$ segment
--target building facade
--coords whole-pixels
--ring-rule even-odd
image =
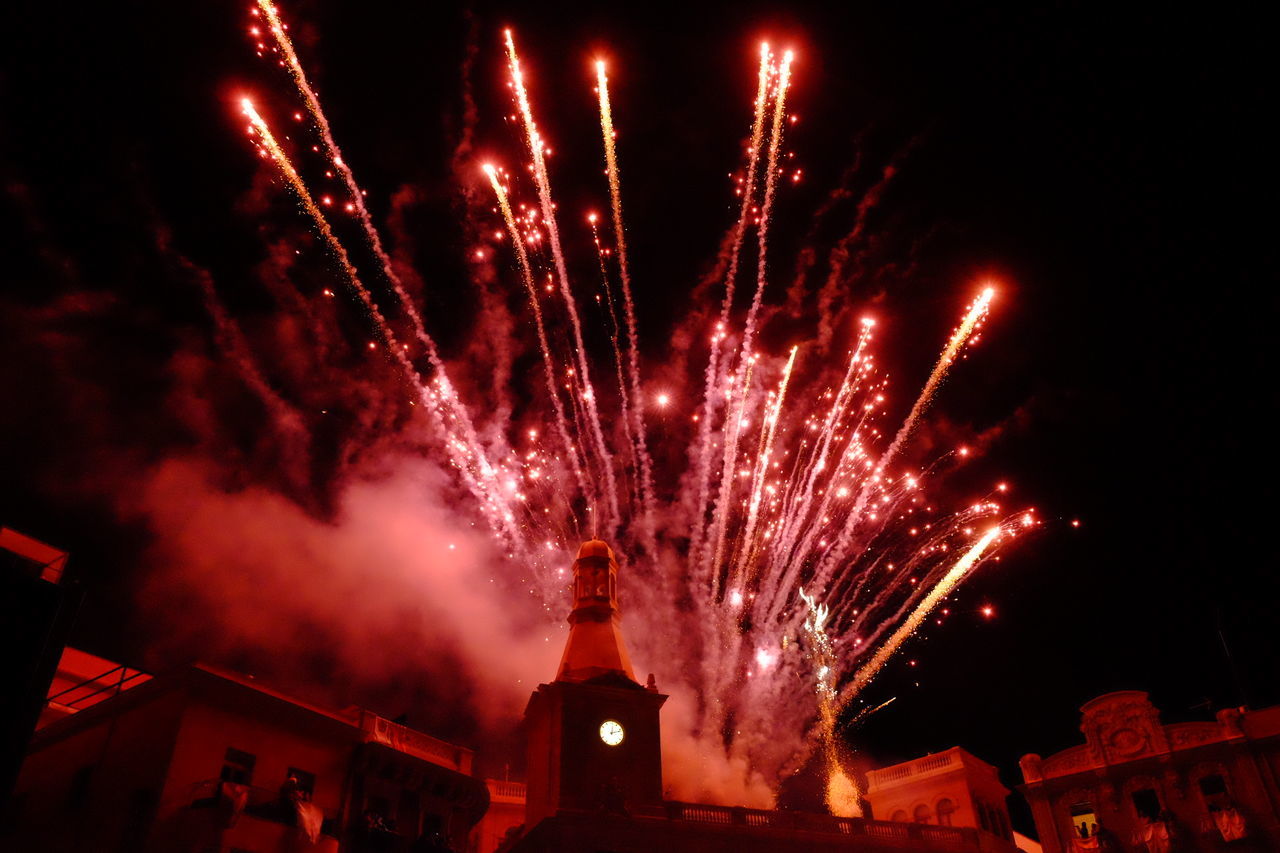
[[[1143,691],[1122,691],[1101,696],[1081,707],[1084,743],[1050,756],[1026,755],[1021,762],[1024,784],[1019,787],[1029,801],[1045,853],[1072,853],[1099,850],[1157,853],[1280,850],[1280,706],[1261,710],[1229,709],[1218,712],[1214,721],[1162,724],[1159,713]]]
[[[465,850],[469,833],[489,805],[486,785],[470,775],[473,753],[355,707],[336,712],[294,699],[257,683],[252,678],[203,664],[159,676],[49,723],[36,734],[18,781],[15,804],[0,834],[0,848],[7,851],[252,853],[434,850],[445,841],[455,850]]]

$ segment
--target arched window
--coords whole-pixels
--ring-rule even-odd
[[[894,822],[908,822],[908,816],[905,810],[900,809],[892,813],[890,820]]]
[[[931,818],[931,811],[927,804],[921,804],[916,806],[913,812],[913,822],[923,824],[929,823]]]
[[[954,802],[951,799],[943,798],[938,803],[936,807],[937,823],[943,826],[952,826],[953,815],[956,809]]]

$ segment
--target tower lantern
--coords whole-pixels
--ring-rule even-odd
[[[604,541],[593,539],[582,544],[573,565],[573,588],[574,606],[568,618],[571,628],[556,680],[580,682],[610,676],[637,682],[621,631],[621,613],[617,595],[618,563],[612,550]]]

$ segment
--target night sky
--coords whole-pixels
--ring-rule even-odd
[[[688,296],[734,216],[732,186],[753,97],[755,46],[762,36],[799,50],[791,108],[800,117],[787,142],[805,179],[778,197],[775,270],[782,289],[815,210],[848,173],[852,192],[861,194],[893,163],[895,176],[867,221],[874,234],[867,269],[851,289],[887,326],[882,356],[903,388],[917,386],[977,282],[994,277],[1002,289],[983,341],[943,390],[926,443],[991,431],[991,444],[951,488],[1005,479],[1049,523],[965,587],[959,613],[912,644],[876,685],[875,697],[899,700],[860,729],[858,745],[883,762],[959,745],[996,764],[1012,784],[1020,754],[1053,752],[1079,741],[1077,707],[1112,689],[1147,689],[1167,721],[1204,717],[1221,706],[1280,702],[1274,526],[1274,196],[1261,27],[1242,10],[1184,13],[1165,3],[1147,10],[1029,4],[860,4],[839,12],[809,4],[511,4],[347,3],[306,1],[281,7],[379,223],[398,211],[405,255],[423,275],[421,304],[448,355],[463,353],[476,300],[467,281],[469,238],[458,216],[464,192],[452,168],[469,79],[480,112],[476,148],[518,162],[502,80],[501,27],[517,28],[565,217],[606,206],[589,61],[601,50],[609,56],[646,369],[663,376],[668,331],[690,312]],[[88,594],[72,643],[129,663],[174,662],[134,591],[150,571],[148,523],[118,508],[137,470],[210,440],[168,409],[175,395],[215,411],[231,465],[242,458],[241,483],[266,483],[323,516],[341,463],[340,439],[319,429],[322,452],[305,484],[277,482],[254,432],[260,416],[228,371],[188,353],[215,354],[209,309],[179,254],[209,271],[224,306],[253,335],[277,309],[256,279],[270,244],[311,239],[287,203],[261,201],[263,177],[233,100],[247,90],[283,120],[295,106],[287,79],[253,53],[245,4],[27,4],[6,14],[0,76],[0,208],[5,270],[0,298],[0,522],[73,552],[71,572]],[[330,286],[337,274],[320,264],[298,269],[301,290]],[[570,247],[590,273],[589,239],[574,228]],[[341,370],[388,370],[342,350]],[[822,226],[824,246],[848,227],[848,217]],[[358,339],[361,319],[352,307],[340,334]]]

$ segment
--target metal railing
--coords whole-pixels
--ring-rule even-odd
[[[98,701],[102,701],[123,691],[140,679],[147,680],[151,678],[150,674],[121,664],[102,673],[83,680],[47,697],[46,704],[54,704],[73,711],[82,710],[90,698],[102,696]],[[73,697],[72,693],[89,688],[89,692]]]

